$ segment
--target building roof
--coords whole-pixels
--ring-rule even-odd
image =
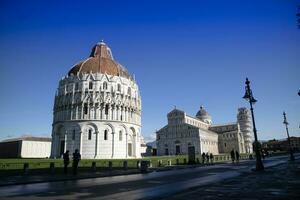
[[[37,141],[50,142],[52,141],[51,138],[45,137],[36,137],[30,136],[27,136],[23,137],[13,138],[7,139],[0,141],[0,143],[7,142],[23,141]]]
[[[115,76],[119,76],[132,79],[131,75],[128,73],[127,69],[113,59],[112,53],[109,47],[102,41],[102,42],[96,44],[93,48],[89,58],[86,59],[74,65],[68,73],[69,76],[73,75],[77,75],[79,73],[99,73],[111,75]]]
[[[208,113],[204,108],[203,106],[200,106],[200,110],[197,112],[196,117],[201,120],[206,119],[211,119],[211,117]]]
[[[235,126],[239,123],[235,122],[228,122],[230,123],[218,124],[211,125],[211,127],[222,127],[231,126]]]

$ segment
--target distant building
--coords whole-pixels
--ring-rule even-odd
[[[152,141],[154,142],[149,142],[145,145],[147,146],[145,156],[157,156],[157,148],[156,141]]]
[[[288,141],[287,139],[279,140],[272,139],[274,140],[265,141],[267,142],[262,142],[262,148],[266,151],[287,151],[289,150],[289,146]],[[295,151],[300,151],[300,137],[296,137],[292,136],[291,138],[290,136],[291,148]]]
[[[51,138],[39,137],[33,137],[29,136],[31,137],[25,137],[15,138],[4,140],[0,142],[0,158],[48,158],[50,157],[51,149]]]
[[[213,125],[212,122],[211,117],[203,107],[201,106],[195,117],[189,116],[183,111],[176,109],[172,110],[167,116],[168,120],[168,124],[156,132],[157,150],[158,155],[168,155],[187,154],[190,149],[196,153],[201,153],[206,152],[215,154],[224,153],[228,153],[233,149],[241,153],[252,153],[252,138],[251,121],[248,108],[238,108],[237,122],[219,125]]]

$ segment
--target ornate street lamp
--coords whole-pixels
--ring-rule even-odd
[[[256,171],[262,171],[264,170],[264,166],[261,159],[260,146],[260,145],[257,138],[257,132],[255,124],[254,114],[253,110],[253,106],[257,101],[253,96],[252,91],[250,88],[250,82],[247,77],[246,80],[245,85],[246,83],[245,90],[245,94],[243,98],[248,101],[249,101],[250,105],[251,114],[252,116],[253,130],[255,138],[255,143],[254,148],[255,146],[256,162]]]
[[[286,114],[284,111],[283,114],[284,119],[283,124],[285,124],[286,128],[287,135],[288,139],[289,148],[290,154],[290,160],[293,161],[295,160],[293,153],[293,152],[290,141],[289,133],[288,128],[288,124],[290,123],[288,123],[286,118]]]

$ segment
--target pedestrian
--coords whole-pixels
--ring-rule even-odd
[[[207,151],[206,156],[206,161],[208,165],[209,163],[209,155]]]
[[[213,164],[214,158],[214,157],[212,153],[210,153],[210,158],[211,164]]]
[[[265,157],[265,153],[264,150],[261,151],[262,158],[264,161]]]
[[[69,157],[69,151],[67,150],[63,155],[64,169],[64,174],[67,174],[67,171],[70,160]]]
[[[73,174],[76,175],[77,174],[78,164],[81,159],[81,156],[79,152],[78,153],[78,149],[77,148],[73,154]]]
[[[236,162],[239,163],[239,158],[240,156],[238,151],[235,152]]]
[[[235,159],[235,153],[233,149],[232,150],[230,154],[231,154],[232,163],[234,163]]]
[[[203,151],[202,156],[202,164],[206,163],[205,162],[205,153]]]

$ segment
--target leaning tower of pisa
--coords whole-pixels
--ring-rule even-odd
[[[238,109],[237,120],[238,123],[240,127],[240,129],[242,133],[244,138],[245,146],[246,153],[253,153],[252,140],[253,142],[252,135],[252,129],[250,112],[247,108],[243,107]]]

